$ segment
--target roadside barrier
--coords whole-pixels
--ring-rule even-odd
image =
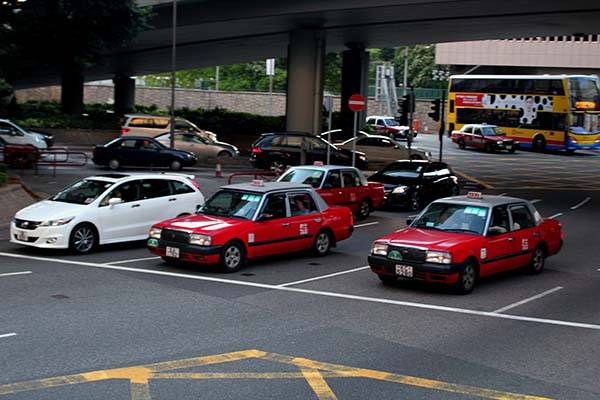
[[[71,151],[67,148],[63,147],[54,147],[48,150],[40,151],[40,158],[34,164],[35,175],[38,175],[38,166],[51,166],[53,169],[53,176],[56,176],[56,166],[67,167],[78,167],[85,166],[88,162],[88,156],[85,152],[79,151]]]

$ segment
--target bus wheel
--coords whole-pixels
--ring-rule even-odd
[[[544,137],[540,135],[539,135],[534,138],[532,145],[533,150],[536,152],[544,152],[546,148],[546,141]]]

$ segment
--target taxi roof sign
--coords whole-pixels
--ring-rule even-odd
[[[251,183],[253,186],[257,186],[262,187],[264,186],[264,181],[260,179],[253,179]]]
[[[472,199],[481,199],[483,198],[483,194],[480,192],[471,191],[467,193],[467,198]]]
[[[315,161],[313,165],[316,166],[322,166],[324,165],[322,161]]]

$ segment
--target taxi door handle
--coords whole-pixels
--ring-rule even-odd
[[[173,198],[169,199],[169,202],[172,202],[177,200],[177,198]]]
[[[135,204],[131,206],[131,208],[135,208],[140,207],[140,204]]]
[[[540,236],[538,232],[534,232],[533,235],[535,237],[539,237]]]
[[[282,223],[282,226],[285,227],[289,227],[289,223]]]
[[[513,242],[514,240],[514,238],[510,237],[512,238],[508,238],[506,239],[510,242]]]
[[[318,223],[319,223],[323,220],[320,218],[315,218],[314,221]]]
[[[340,195],[342,195],[344,193],[340,191],[340,192],[337,193]]]

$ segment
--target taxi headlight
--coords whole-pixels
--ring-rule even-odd
[[[75,217],[67,217],[63,218],[54,220],[49,220],[43,221],[37,226],[43,226],[48,227],[59,226],[67,224],[72,221]]]
[[[160,228],[152,227],[149,232],[149,236],[150,238],[159,239],[161,238],[162,229]]]
[[[501,145],[504,143],[501,141],[497,141],[497,145]]]
[[[189,239],[189,243],[192,244],[202,246],[210,246],[211,244],[211,237],[207,235],[199,234],[191,234]]]
[[[426,258],[426,262],[442,264],[449,264],[452,262],[452,258],[451,254],[446,252],[432,251],[427,251]]]
[[[389,245],[385,244],[374,243],[372,246],[371,253],[377,255],[387,256],[388,250],[388,246]]]
[[[392,190],[392,193],[397,194],[404,194],[407,190],[407,186],[398,186]]]

